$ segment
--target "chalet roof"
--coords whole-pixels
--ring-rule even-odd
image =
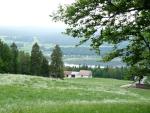
[[[80,70],[80,75],[87,76],[92,75],[92,72],[89,70]]]

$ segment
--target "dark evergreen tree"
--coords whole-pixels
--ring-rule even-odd
[[[47,59],[45,59],[47,58],[43,56],[41,66],[41,75],[45,77],[49,77],[49,63]]]
[[[31,59],[30,70],[32,75],[38,75],[39,77],[41,69],[41,68],[42,54],[40,50],[40,48],[38,44],[36,43],[35,43],[32,48],[31,55]]]
[[[62,52],[59,46],[57,45],[56,45],[51,55],[51,59],[50,72],[50,76],[57,78],[63,78],[64,76],[64,65],[62,57]]]
[[[17,45],[14,43],[12,43],[11,47],[10,45],[11,49],[12,58],[11,61],[11,68],[10,69],[11,73],[16,74],[18,73],[18,52]]]
[[[3,43],[0,39],[0,73],[3,73],[4,64],[2,55],[3,53],[2,54],[3,50],[2,52],[3,48]]]
[[[18,65],[19,69],[20,70],[18,70],[20,74],[30,74],[30,55],[29,54],[24,52],[25,51],[20,51],[19,54],[18,58],[19,66]]]
[[[0,73],[9,73],[10,71],[11,65],[10,64],[11,60],[12,56],[11,58],[12,54],[11,56],[11,51],[8,45],[4,43],[0,40]]]

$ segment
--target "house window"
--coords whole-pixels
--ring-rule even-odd
[[[71,75],[72,78],[76,78],[75,77],[74,73],[73,75]]]

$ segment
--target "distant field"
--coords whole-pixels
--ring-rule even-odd
[[[95,78],[89,79],[76,79],[54,80],[49,78],[45,78],[33,76],[17,75],[5,75],[7,74],[1,75],[0,73],[0,113],[150,113],[150,90],[131,88],[121,88],[120,86],[131,83],[131,81],[126,81],[110,79]]]

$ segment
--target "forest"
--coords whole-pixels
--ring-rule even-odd
[[[38,43],[36,43],[32,46],[32,50],[31,53],[27,53],[23,51],[19,51],[16,44],[14,43],[13,43],[9,46],[5,43],[0,40],[0,49],[1,47],[0,54],[0,73],[4,73],[19,74],[35,75],[37,76],[50,77],[48,76],[56,77],[56,73],[58,74],[57,77],[62,78],[63,78],[63,66],[62,55],[61,50],[58,45],[56,45],[51,56],[51,64],[49,64],[49,62],[45,56],[43,54],[39,47]],[[59,67],[61,68],[58,68]]]
[[[48,58],[45,57],[40,49],[39,45],[36,43],[33,45],[31,53],[27,53],[23,51],[19,51],[16,44],[14,43],[13,43],[9,46],[5,43],[1,41],[0,42],[0,49],[1,47],[0,56],[0,73],[4,73],[21,74],[34,75],[46,77],[50,77],[50,74],[53,69],[53,66],[49,64]],[[93,68],[87,66],[87,65],[83,65],[79,67],[66,67],[62,66],[63,70],[70,71],[89,70],[91,70],[93,74],[93,77],[110,78],[121,79],[125,79],[132,80],[133,78],[130,74],[129,68],[125,67],[117,68],[112,67],[100,68],[100,66]],[[61,64],[61,59],[58,64],[59,65],[63,64],[63,61]],[[53,60],[57,60],[59,59],[55,59]],[[55,70],[57,68],[56,66]],[[63,74],[62,75],[63,77]]]

